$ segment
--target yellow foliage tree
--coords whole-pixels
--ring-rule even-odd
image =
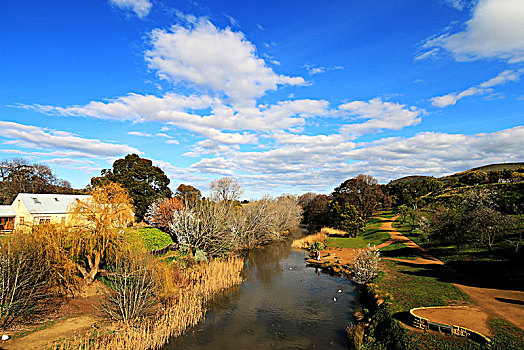
[[[133,222],[134,218],[133,207],[127,191],[118,184],[110,183],[95,188],[90,192],[91,197],[85,200],[78,200],[71,207],[69,211],[71,225],[69,231],[72,257],[86,284],[92,283],[99,272],[101,261],[110,257],[114,252],[116,247],[123,238],[123,229]]]

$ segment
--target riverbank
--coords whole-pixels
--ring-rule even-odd
[[[172,252],[154,259],[166,269],[174,269],[180,272],[173,275],[168,271],[168,276],[177,277],[164,285],[162,301],[157,303],[152,314],[147,317],[126,323],[111,320],[101,315],[101,302],[107,298],[108,293],[112,293],[104,283],[97,281],[86,287],[73,298],[64,299],[49,316],[36,324],[19,325],[8,332],[12,338],[0,345],[1,349],[102,349],[157,349],[164,345],[171,337],[180,335],[187,329],[202,320],[206,312],[205,305],[209,300],[222,291],[242,282],[242,273],[244,262],[243,257],[230,257],[197,263],[191,258],[178,252]],[[172,264],[188,266],[182,270]]]
[[[365,288],[362,300],[366,321],[369,325],[363,340],[365,348],[372,348],[380,346],[401,346],[396,348],[423,349],[478,349],[483,346],[464,338],[445,336],[432,332],[422,332],[410,326],[409,310],[420,306],[453,306],[460,305],[468,306],[460,311],[460,316],[445,312],[450,323],[455,324],[450,317],[465,318],[464,324],[489,334],[492,339],[492,348],[501,349],[522,349],[524,334],[519,328],[497,315],[486,311],[479,302],[478,298],[469,295],[468,290],[450,282],[457,273],[454,269],[428,254],[425,250],[401,234],[392,225],[396,218],[389,213],[371,219],[364,232],[356,238],[330,238],[326,240],[327,249],[324,253],[331,250],[337,252],[334,256],[352,255],[347,252],[364,248],[369,244],[380,247],[382,258],[380,265],[381,274]],[[395,326],[399,321],[405,326],[400,329]],[[341,261],[342,267],[350,261]],[[377,299],[381,305],[377,306]],[[516,308],[522,306],[517,303]],[[336,257],[333,263],[337,264]]]

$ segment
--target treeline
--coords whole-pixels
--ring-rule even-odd
[[[275,198],[269,196],[241,205],[238,199],[242,193],[242,189],[238,181],[230,177],[224,177],[211,182],[211,194],[209,198],[202,198],[196,195],[195,191],[180,193],[174,198],[166,198],[160,199],[151,204],[147,211],[145,218],[146,222],[170,234],[174,242],[211,255],[218,255],[252,248],[257,245],[281,239],[286,231],[298,226],[302,216],[302,209],[299,205],[296,196],[282,196]]]
[[[444,178],[418,177],[407,178],[391,182],[386,186],[393,201],[396,212],[400,215],[401,224],[409,223],[410,232],[421,235],[422,241],[429,244],[455,246],[456,252],[461,252],[470,247],[482,247],[488,251],[493,251],[496,247],[503,249],[511,247],[515,252],[519,252],[523,242],[522,237],[524,222],[524,184],[521,180],[524,175],[524,168],[520,167],[512,170],[506,169],[487,171],[468,171]],[[511,179],[519,181],[500,181]]]
[[[0,160],[0,205],[10,205],[19,193],[54,193],[71,194],[75,192],[68,181],[56,177],[48,166],[40,164],[31,164],[24,159]]]
[[[304,211],[303,219],[303,223],[309,225],[327,226],[337,228],[345,231],[354,236],[360,232],[371,215],[376,211],[391,208],[392,200],[385,185],[379,185],[376,179],[368,175],[357,175],[359,176],[347,180],[334,189],[330,195],[320,195],[312,193],[307,193],[299,197],[299,202]]]

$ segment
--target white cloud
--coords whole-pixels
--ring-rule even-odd
[[[151,9],[152,5],[151,0],[109,0],[110,3],[120,8],[120,9],[133,11],[140,19],[148,15]]]
[[[341,127],[341,133],[355,137],[362,134],[379,131],[384,129],[399,130],[408,126],[417,125],[421,120],[421,115],[425,112],[415,107],[408,107],[402,104],[382,101],[380,98],[375,98],[367,102],[363,101],[355,101],[338,106],[341,111],[346,111],[355,117],[356,120],[367,120],[362,123],[347,124]]]
[[[430,51],[439,48],[449,51],[455,59],[460,61],[487,58],[495,58],[504,59],[510,62],[519,62],[524,60],[524,0],[480,0],[473,10],[473,17],[465,23],[465,30],[454,33],[447,32],[441,35],[433,37],[427,40],[423,48]],[[422,58],[424,54],[418,56]]]
[[[446,3],[450,6],[460,11],[469,6],[470,6],[476,2],[476,0],[445,0]]]
[[[136,136],[145,137],[152,137],[152,134],[146,133],[135,131],[129,131],[131,132],[127,132],[127,134]]]
[[[156,69],[160,77],[173,81],[189,83],[201,88],[209,89],[215,92],[223,93],[236,104],[252,106],[256,98],[263,96],[267,91],[277,89],[278,85],[301,85],[305,83],[304,79],[300,77],[292,77],[276,74],[271,68],[267,67],[265,61],[257,56],[255,46],[240,32],[233,32],[230,28],[219,29],[208,21],[201,19],[187,27],[175,25],[169,30],[156,29],[151,34],[152,49],[146,52],[146,58],[151,69]]]
[[[313,75],[327,73],[325,72],[336,70],[340,70],[344,69],[342,66],[328,67],[319,66],[308,63],[307,63],[302,66],[308,71],[308,75]]]
[[[164,133],[158,133],[155,135],[159,137],[171,139],[173,137],[169,135]]]
[[[167,140],[166,143],[169,144],[179,144],[181,143],[177,140]]]
[[[492,88],[498,85],[504,84],[507,82],[515,82],[519,80],[521,75],[524,73],[524,70],[515,71],[507,70],[502,72],[495,77],[489,80],[482,83],[475,87],[471,87],[459,93],[451,93],[441,96],[431,98],[431,101],[434,106],[441,108],[456,104],[458,100],[466,97],[478,95],[485,95],[490,93],[494,90]]]
[[[10,122],[0,121],[0,136],[14,140],[3,142],[9,144],[17,144],[23,146],[35,148],[49,148],[61,150],[67,150],[78,151],[90,154],[103,156],[120,155],[130,153],[143,154],[137,149],[126,145],[118,144],[108,143],[95,139],[85,139],[66,132],[58,131],[50,131],[34,126],[26,125]]]
[[[314,136],[283,134],[272,135],[280,143],[287,139],[289,142],[276,149],[259,152],[239,152],[231,150],[226,154],[197,161],[191,167],[203,174],[217,174],[221,175],[236,174],[255,191],[266,192],[270,189],[288,189],[308,191],[312,190],[329,191],[345,179],[364,173],[377,177],[382,182],[413,174],[440,176],[491,163],[521,161],[524,157],[524,150],[521,145],[521,141],[524,137],[524,126],[488,133],[475,134],[471,135],[424,132],[408,138],[403,137],[387,138],[372,142],[357,144],[343,141],[339,135],[320,135]]]

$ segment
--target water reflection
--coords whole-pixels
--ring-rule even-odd
[[[310,267],[306,267],[304,262],[305,252],[291,250],[289,240],[247,252],[244,273],[245,280],[242,284],[227,291],[210,303],[206,319],[183,336],[174,340],[163,349],[301,349],[320,348],[347,349],[345,327],[351,320],[351,315],[358,302],[355,286],[344,277],[330,276]],[[294,236],[302,234],[295,231]]]

